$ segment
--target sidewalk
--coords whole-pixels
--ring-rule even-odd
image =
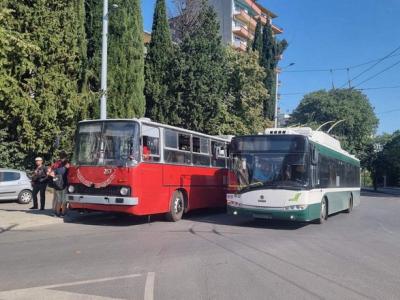
[[[51,208],[52,204],[53,194],[49,192],[46,192],[46,206],[44,211],[36,210],[32,210],[28,209],[32,206],[32,202],[26,205],[22,205],[15,202],[0,202],[0,234],[6,231],[24,229],[39,226],[63,223],[63,219],[61,218],[53,217]]]
[[[399,195],[400,197],[400,188],[396,187],[391,187],[381,188],[381,187],[376,190],[376,191],[372,188],[374,187],[362,187],[361,190],[363,191],[374,192],[381,193],[398,196]]]

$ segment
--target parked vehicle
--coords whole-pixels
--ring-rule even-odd
[[[26,172],[10,169],[0,169],[0,201],[13,200],[17,200],[21,204],[29,204],[32,200],[32,189],[31,182],[26,173]]]
[[[68,175],[68,198],[70,209],[117,212],[121,212],[136,215],[147,215],[165,213],[170,221],[180,220],[183,213],[193,209],[213,207],[225,207],[226,203],[225,199],[227,186],[228,159],[227,150],[230,141],[228,138],[211,136],[196,132],[153,122],[148,119],[132,119],[128,120],[103,120],[83,121],[79,123],[75,143],[75,151]]]

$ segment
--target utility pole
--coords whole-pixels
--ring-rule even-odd
[[[283,70],[291,66],[295,65],[295,63],[290,63],[290,64],[283,68],[279,69],[279,67],[276,67],[275,70],[275,92],[275,102],[274,121],[274,127],[277,128],[278,126],[278,100],[279,92],[278,94],[279,84],[279,73]]]
[[[103,0],[103,14],[102,19],[103,23],[102,34],[102,51],[101,74],[101,88],[100,109],[100,119],[107,119],[107,55],[108,33],[108,0]]]
[[[278,66],[275,71],[276,75],[275,82],[275,102],[274,119],[274,127],[277,128],[278,126],[278,98],[279,80],[279,75],[280,69],[279,71]]]

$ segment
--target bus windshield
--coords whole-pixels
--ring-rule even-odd
[[[235,183],[230,183],[238,187],[241,192],[262,188],[276,188],[301,189],[307,187],[309,183],[309,157],[306,151],[306,142],[303,138],[297,139],[290,137],[285,137],[286,139],[274,136],[270,137],[260,136],[244,140],[234,141],[231,154],[232,158],[232,169],[235,175],[234,177]]]
[[[127,121],[96,121],[94,122],[82,123],[79,125],[75,141],[75,150],[73,158],[74,165],[109,166],[129,166],[137,164],[139,160],[139,126],[137,122]]]

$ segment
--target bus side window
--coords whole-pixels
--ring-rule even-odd
[[[189,134],[179,133],[176,131],[168,129],[164,129],[164,135],[165,143],[164,156],[165,162],[169,163],[182,164],[191,164],[191,135]]]
[[[212,156],[212,166],[224,168],[226,167],[226,144],[214,141],[211,142]]]
[[[210,158],[209,143],[209,139],[193,136],[192,139],[192,153],[193,151],[192,158],[193,164],[195,165],[210,166]]]
[[[159,162],[160,160],[160,133],[159,128],[143,125],[142,128],[142,155],[143,161],[148,161]]]

